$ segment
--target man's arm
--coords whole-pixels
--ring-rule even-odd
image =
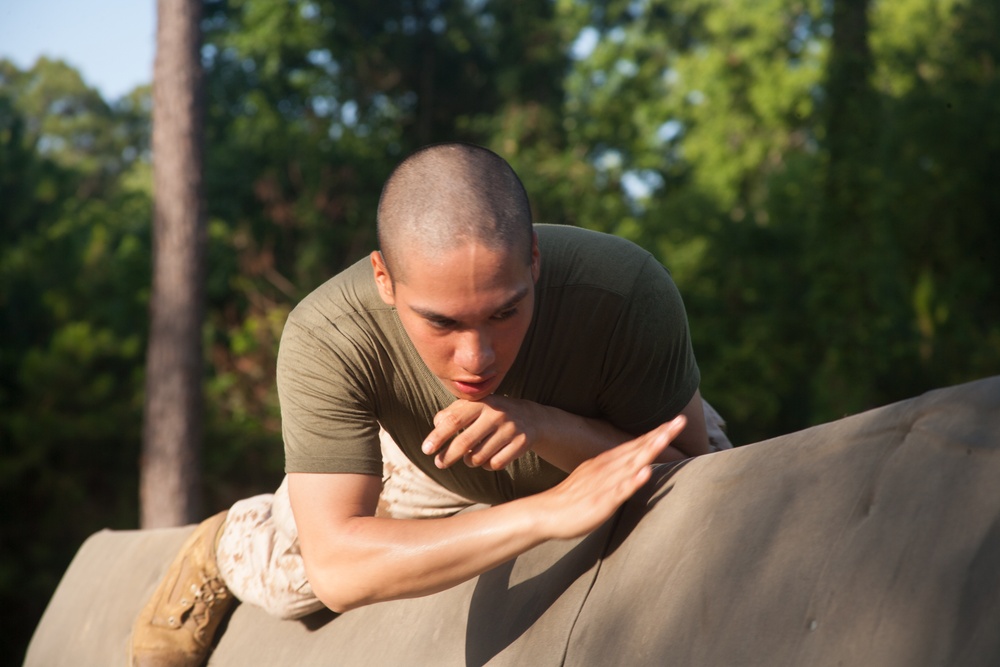
[[[603,420],[581,417],[559,409],[523,400],[492,396],[477,402],[457,401],[435,416],[435,430],[426,438],[423,448],[424,454],[435,455],[435,465],[444,468],[463,460],[470,466],[499,470],[530,449],[543,459],[568,473],[583,462],[630,439],[631,435]],[[708,453],[709,447],[702,400],[698,390],[682,411],[688,425],[659,456],[655,462],[664,463]]]
[[[650,466],[684,427],[684,418],[678,418],[646,434],[612,449],[578,466],[566,480],[545,492],[486,509],[441,519],[403,520],[374,517],[381,483],[377,477],[364,475],[290,473],[289,492],[308,578],[316,594],[329,608],[339,612],[379,601],[426,595],[443,590],[478,575],[549,539],[570,539],[589,533],[609,519],[621,504],[649,479]]]
[[[700,394],[700,390],[696,390],[692,398],[680,414],[685,416],[688,424],[685,428],[671,444],[671,448],[678,450],[688,457],[698,456],[709,452],[709,442],[705,417],[703,400]]]

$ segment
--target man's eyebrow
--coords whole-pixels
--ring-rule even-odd
[[[530,288],[527,286],[522,286],[514,295],[493,312],[501,312],[512,308],[528,295]]]
[[[455,318],[415,305],[410,305],[409,309],[418,315],[428,320],[454,322]],[[520,289],[499,307],[494,310],[494,312],[501,312],[512,308],[526,297],[530,288],[525,286]]]

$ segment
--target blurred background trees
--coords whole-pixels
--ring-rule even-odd
[[[150,322],[145,369],[142,457],[139,472],[140,528],[164,528],[201,521],[201,458],[203,426],[203,344],[206,227],[203,195],[204,109],[201,57],[201,0],[158,0],[152,110],[153,192],[152,280],[149,301]]]
[[[630,237],[656,254],[672,271],[685,297],[707,396],[728,419],[734,442],[758,441],[943,386],[1000,373],[1000,70],[1000,6],[986,0],[636,0],[513,2],[507,0],[313,1],[205,0],[202,20],[206,95],[207,310],[203,334],[205,365],[204,515],[251,493],[270,491],[280,479],[283,459],[273,374],[278,339],[288,311],[312,288],[374,247],[374,209],[382,182],[398,159],[429,141],[466,140],[487,145],[507,157],[526,183],[538,221],[579,225]],[[42,59],[26,72],[0,62],[0,486],[5,504],[0,594],[9,616],[10,645],[23,646],[65,566],[84,537],[101,527],[135,528],[150,283],[151,198],[149,88],[115,101],[102,100],[67,64]]]

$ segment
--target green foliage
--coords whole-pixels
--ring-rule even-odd
[[[657,253],[672,270],[684,293],[703,371],[703,391],[729,418],[737,441],[751,441],[831,419],[932,388],[994,373],[999,369],[997,308],[987,304],[996,281],[997,215],[993,183],[998,177],[996,106],[997,7],[975,0],[938,3],[922,0],[891,3],[751,3],[738,1],[665,3],[599,2],[582,21],[599,39],[566,77],[568,142],[594,169],[594,188],[577,191],[575,222],[631,237]],[[833,8],[871,18],[867,30],[835,49]],[[579,2],[558,3],[569,17],[586,11]]]
[[[20,609],[10,636],[29,634],[69,557],[88,534],[104,526],[126,528],[135,525],[135,472],[141,403],[139,392],[144,349],[145,303],[142,290],[149,273],[149,194],[130,185],[141,166],[134,161],[144,147],[135,145],[135,158],[125,154],[135,125],[117,123],[117,114],[65,64],[43,60],[24,73],[0,61],[0,225],[3,241],[0,253],[0,498],[11,508],[3,523],[3,542],[17,548],[4,550],[0,563],[0,594],[5,607]]]
[[[942,386],[1000,373],[1000,315],[995,294],[1000,272],[1000,40],[1000,5],[982,0],[793,0],[618,0],[521,3],[504,0],[360,2],[211,0],[205,1],[207,274],[205,512],[276,485],[283,464],[273,368],[282,326],[290,309],[315,286],[375,247],[374,212],[382,181],[399,158],[426,143],[458,139],[485,144],[507,157],[526,183],[537,220],[583,226],[627,236],[649,249],[670,268],[684,295],[707,396],[728,419],[734,441],[753,442]],[[149,88],[109,105],[66,64],[42,59],[26,72],[0,60],[0,489],[8,506],[22,508],[5,518],[0,563],[0,602],[27,612],[10,637],[25,637],[79,541],[97,528],[134,526],[150,257]]]

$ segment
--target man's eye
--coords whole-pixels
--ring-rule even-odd
[[[494,315],[493,319],[500,321],[508,319],[514,316],[517,312],[517,308],[512,308],[501,312]]]
[[[432,327],[439,329],[448,329],[453,327],[455,323],[453,320],[443,319],[429,319],[428,321]]]

